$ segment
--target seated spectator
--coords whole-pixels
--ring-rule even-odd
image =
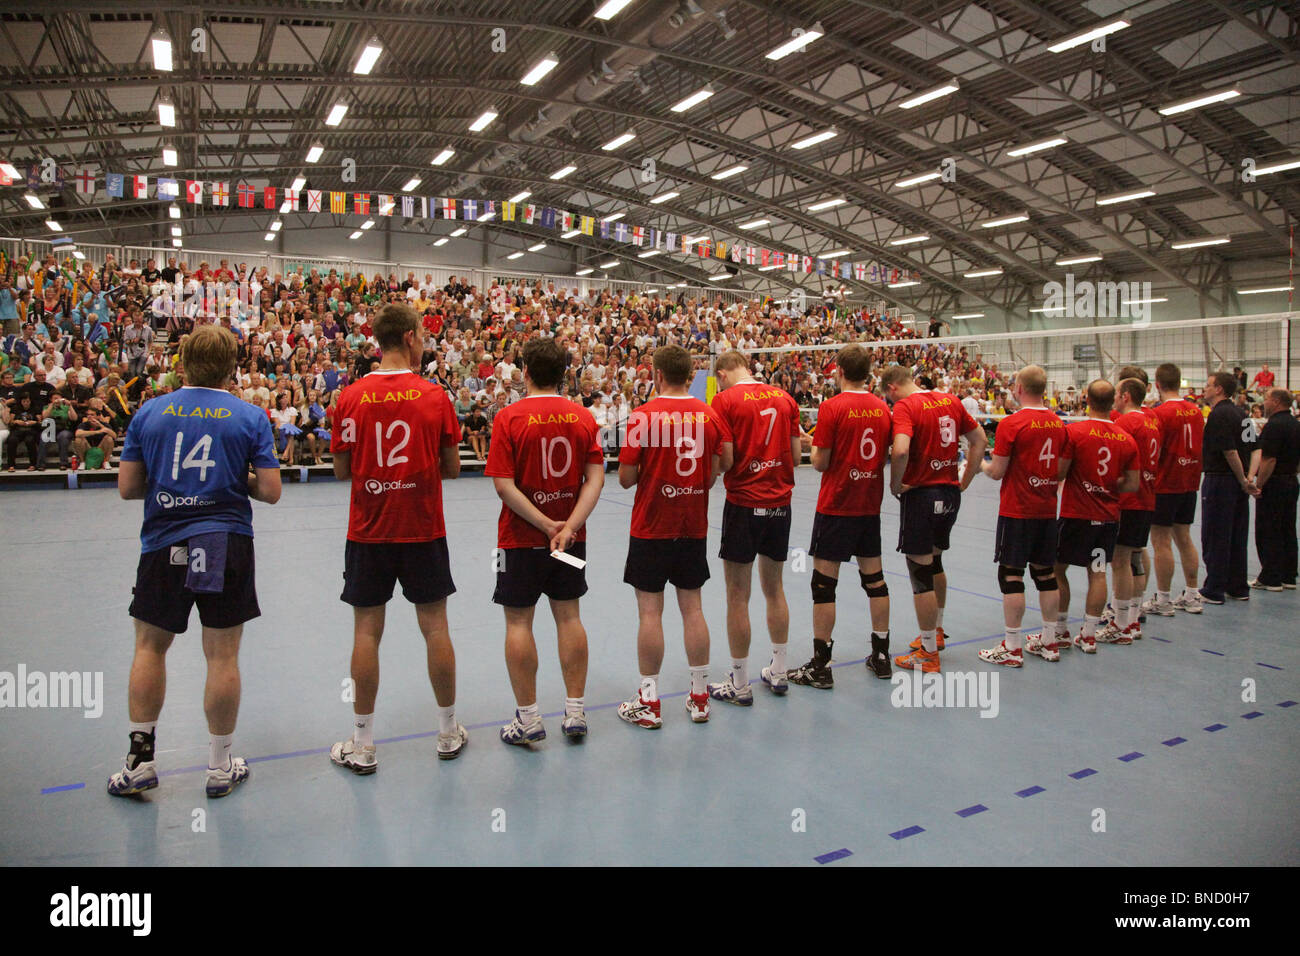
[[[3,411],[4,423],[8,433],[5,443],[5,453],[8,464],[7,471],[13,473],[16,469],[16,461],[17,451],[20,444],[26,448],[29,472],[37,470],[39,461],[42,456],[39,442],[41,423],[39,416],[34,407],[32,392],[21,392],[15,400],[13,406],[4,406]]]
[[[100,410],[94,407],[92,399],[92,405],[87,410],[84,420],[77,425],[73,445],[74,451],[88,469],[103,469],[107,467],[116,443],[116,432],[101,416]],[[93,449],[97,453],[94,457],[90,454]]]
[[[481,401],[473,404],[463,422],[464,428],[463,437],[469,444],[476,460],[481,462],[486,460],[489,432],[489,422],[485,413],[486,407],[486,397]]]

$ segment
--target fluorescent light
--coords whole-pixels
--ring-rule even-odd
[[[1256,177],[1289,170],[1300,167],[1300,159],[1295,160],[1287,160],[1267,166],[1259,167],[1255,169],[1254,174]]]
[[[13,181],[19,178],[19,173],[12,163],[6,162],[0,162],[0,172],[2,172]]]
[[[269,232],[265,234],[264,239],[266,241],[272,241],[275,237],[275,232]]]
[[[1103,206],[1143,198],[1155,195],[1155,190],[1145,187],[1139,187],[1097,197],[1094,205]]]
[[[893,246],[899,246],[928,241],[931,237],[927,234],[915,234],[888,241],[888,245]]]
[[[349,238],[354,240],[361,237],[363,235],[362,231],[358,230],[352,233]]]
[[[1001,275],[1003,271],[1001,268],[993,268],[991,269],[974,271],[965,273],[963,278],[972,279]]]
[[[954,314],[952,317],[953,320],[965,320],[982,318],[986,315],[983,313],[969,313],[965,314]]]
[[[478,216],[478,222],[485,222],[495,218],[495,212],[490,211],[482,215]]]
[[[768,265],[768,266],[759,267],[758,271],[763,272],[768,272],[782,267],[777,265]]]
[[[182,228],[179,226],[172,226],[170,231],[173,237],[181,237],[183,234]]]
[[[497,118],[498,114],[494,109],[488,109],[477,118],[469,127],[470,131],[476,132],[480,132],[493,122]]]
[[[1174,103],[1159,109],[1160,115],[1167,116],[1174,115],[1237,97],[1241,95],[1239,89],[1231,88],[1206,94],[1201,94],[1196,97]]]
[[[163,147],[162,154],[162,159],[165,166],[174,167],[178,165],[178,155],[176,149],[172,146],[168,145]]]
[[[921,284],[916,280],[905,280],[888,284],[888,288],[902,288]]]
[[[670,107],[670,111],[679,113],[683,112],[702,102],[706,99],[714,95],[714,91],[710,85],[705,87],[686,97]]]
[[[611,269],[618,266],[620,262],[617,260],[613,260],[600,264],[600,268],[604,270]]]
[[[685,241],[687,245],[693,245],[708,239],[709,235],[701,235],[688,238]]]
[[[894,185],[895,188],[907,188],[925,182],[941,178],[942,173],[937,171],[933,171],[924,174],[920,174],[897,181]]]
[[[638,254],[638,258],[643,259],[649,258],[657,255],[662,254],[663,250],[657,249],[651,249]]]
[[[756,228],[770,224],[771,220],[766,218],[761,218],[739,224],[737,228],[746,230]]]
[[[517,203],[521,202],[532,195],[531,191],[524,190],[511,197],[508,201],[512,203]]]
[[[522,257],[525,253],[521,251],[510,254],[507,259],[511,260],[515,260]]]
[[[670,287],[681,288],[687,288],[687,282],[683,281],[678,283]]]
[[[172,45],[169,37],[163,29],[159,29],[151,35],[151,44],[154,68],[160,71],[169,71],[173,70]]]
[[[843,257],[852,255],[852,250],[848,249],[838,249],[817,254],[817,258],[822,259],[827,259]]]
[[[730,273],[723,272],[711,275],[707,277],[708,281],[721,281],[731,277]]]
[[[790,54],[801,50],[809,44],[825,35],[824,29],[819,22],[801,33],[770,51],[765,55],[768,60],[778,60]]]
[[[285,200],[281,205],[279,209],[280,214],[285,214],[293,210],[289,201]]]
[[[408,193],[413,191],[421,184],[422,180],[418,177],[413,177],[404,184],[401,188],[401,192]]]
[[[822,211],[844,204],[848,201],[844,197],[839,197],[818,202],[807,207],[807,211],[815,212]]]
[[[375,221],[372,219],[367,219],[360,227],[361,230],[367,230],[371,228],[375,225]]]
[[[44,222],[50,230],[56,232],[62,232],[62,226],[56,221],[52,219],[48,219]]]
[[[445,148],[437,154],[431,162],[432,165],[441,166],[455,154],[455,150],[449,148]]]
[[[739,174],[747,170],[747,165],[738,164],[732,166],[717,173],[712,174],[711,178],[715,180],[722,180]]]
[[[575,276],[584,276],[592,273],[595,270],[591,268],[584,268],[576,271]]]
[[[31,192],[24,194],[24,198],[32,209],[43,209],[44,205],[40,198],[35,194]]]
[[[158,107],[159,121],[160,125],[173,128],[176,124],[175,108],[171,101],[161,97],[158,102]]]
[[[171,219],[181,219],[181,211],[178,205],[172,204],[169,208],[169,215]]]
[[[546,248],[547,244],[543,242],[542,243],[538,243],[528,247],[528,252],[537,252],[542,250]]]
[[[318,143],[313,143],[305,157],[305,162],[311,164],[317,163],[323,154],[324,148],[322,144]]]
[[[334,105],[325,120],[326,125],[337,126],[341,123],[348,110],[348,104],[340,102]]]
[[[1151,297],[1147,298],[1143,298],[1131,299],[1123,301],[1119,304],[1122,306],[1126,304],[1141,304],[1160,303],[1167,302],[1169,299],[1162,297]]]
[[[300,175],[294,178],[290,188],[294,191],[300,191],[306,186],[306,178]]]
[[[549,53],[534,66],[520,81],[521,85],[531,86],[536,84],[556,67],[559,61],[555,53]]]
[[[939,98],[957,92],[960,88],[956,79],[947,83],[915,95],[901,102],[898,107],[905,109],[912,109]]]
[[[597,19],[602,20],[610,20],[630,4],[634,0],[605,0],[592,15]]]
[[[357,62],[353,69],[353,74],[364,75],[369,74],[383,51],[382,42],[376,37],[369,40],[363,49]]]
[[[581,229],[572,229],[562,234],[561,239],[569,239],[574,237],[580,234]]]
[[[625,212],[619,212],[603,217],[600,221],[603,223],[607,223],[617,221],[625,216]]]
[[[1034,308],[1028,309],[1029,313],[1046,313],[1063,312],[1067,311],[1063,305],[1062,307],[1044,308]]]
[[[175,237],[172,241],[172,246],[175,248],[181,248],[183,240]]]
[[[437,240],[433,243],[433,246],[438,247],[445,244],[450,240],[446,237],[442,237]]]
[[[1035,142],[1007,151],[1007,155],[1013,157],[1020,157],[1068,143],[1068,139],[1064,137],[1054,137],[1047,139]]]
[[[1026,212],[1003,217],[997,218],[980,223],[981,228],[995,228],[1001,226],[1027,221],[1030,215]]]
[[[1094,262],[1101,261],[1103,257],[1097,254],[1087,254],[1082,256],[1058,259],[1055,264],[1058,266],[1070,266]]]
[[[649,200],[649,204],[659,204],[680,196],[680,191],[669,191],[657,195]]]
[[[277,232],[281,229],[283,225],[282,221],[277,219],[270,224],[269,229],[273,232]]]
[[[1288,286],[1266,287],[1250,289],[1238,289],[1238,294],[1246,295],[1251,294],[1259,294],[1288,292],[1292,290],[1292,286]]]
[[[450,237],[454,238],[462,236],[468,232],[467,227],[462,226],[450,233]]]
[[[85,258],[84,253],[74,249],[72,255],[78,260],[84,260]]]
[[[1118,19],[1097,26],[1065,38],[1048,47],[1049,52],[1058,53],[1085,44],[1123,29],[1131,25],[1128,20]]]
[[[1173,250],[1183,250],[1203,247],[1221,244],[1226,244],[1230,242],[1230,236],[1216,236],[1197,239],[1190,239],[1170,244]]]
[[[659,290],[655,287],[648,287],[643,289],[644,294],[648,294],[657,293]]]
[[[575,165],[567,165],[552,173],[549,177],[552,180],[560,180],[575,172],[577,168]]]
[[[796,149],[804,149],[825,141],[838,135],[838,131],[834,128],[830,128],[797,141],[791,144],[791,148]]]
[[[618,148],[636,138],[635,132],[629,131],[618,136],[606,143],[601,148],[605,151],[611,151]]]

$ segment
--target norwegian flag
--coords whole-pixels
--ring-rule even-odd
[[[214,206],[218,206],[225,207],[229,205],[229,184],[218,182],[212,184],[212,201]]]
[[[643,245],[645,238],[643,226],[634,226],[632,230],[632,243],[638,247]]]
[[[756,260],[756,253],[757,251],[755,247],[746,247],[745,252],[745,262],[749,265],[754,265]]]
[[[462,205],[463,209],[463,218],[467,221],[474,221],[477,216],[477,201],[468,199],[463,201]]]
[[[358,215],[363,215],[368,216],[370,213],[370,194],[366,193],[356,193],[354,196],[354,213]]]
[[[137,175],[132,177],[132,193],[135,198],[147,198],[147,176],[143,175]]]
[[[298,211],[299,207],[299,191],[289,188],[283,190],[284,204],[288,207],[287,211]]]
[[[379,214],[383,216],[391,216],[395,205],[393,195],[379,194],[378,200],[379,204]]]
[[[772,259],[771,264],[775,266],[780,267],[785,264],[785,257],[783,251],[777,250],[772,253]]]
[[[321,212],[322,200],[322,190],[306,190],[307,204],[307,212],[317,213]]]
[[[457,217],[456,200],[453,198],[446,198],[440,200],[444,220],[445,219],[455,220]]]
[[[237,187],[237,203],[240,208],[249,208],[253,207],[255,194],[254,187],[247,184],[239,184]]]
[[[402,216],[406,218],[414,218],[414,197],[408,196],[402,196],[401,199]]]
[[[83,195],[93,195],[96,188],[96,177],[92,171],[88,169],[83,168],[78,170],[75,176],[77,193]]]
[[[277,209],[277,189],[274,187],[265,187],[263,191],[263,200],[265,209]]]
[[[526,224],[532,225],[534,223],[536,216],[536,206],[532,204],[528,204],[523,207],[523,214],[522,221]]]
[[[203,181],[192,181],[186,180],[186,191],[187,201],[192,204],[197,204],[201,203],[203,195]]]

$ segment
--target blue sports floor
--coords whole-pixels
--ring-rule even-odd
[[[503,658],[503,614],[490,600],[497,499],[488,480],[469,476],[446,485],[449,540],[458,592],[448,603],[458,662],[458,717],[471,731],[470,747],[454,762],[434,759],[434,705],[413,613],[400,597],[390,606],[376,725],[381,768],[374,777],[356,777],[328,762],[327,747],[350,733],[350,706],[340,699],[351,647],[351,611],[339,601],[348,489],[332,481],[287,486],[278,506],[254,506],[262,618],[247,626],[242,655],[243,697],[235,752],[250,759],[252,779],[232,796],[213,802],[202,796],[207,749],[197,617],[169,654],[168,694],[158,733],[161,787],[138,801],[109,798],[103,786],[123,757],[132,630],[126,613],[138,550],[140,507],[105,489],[3,491],[0,671],[103,671],[106,702],[99,720],[70,709],[4,709],[0,747],[0,862],[8,864],[676,864],[1223,865],[1300,863],[1300,600],[1300,593],[1253,592],[1251,601],[1148,622],[1146,639],[1130,647],[1101,646],[1094,658],[1070,650],[1057,665],[1030,658],[1021,672],[983,665],[975,653],[1001,636],[1001,612],[992,559],[997,487],[980,477],[964,499],[950,554],[944,670],[998,672],[998,714],[990,720],[974,709],[896,708],[892,685],[865,672],[866,596],[847,572],[840,590],[836,685],[830,692],[792,686],[784,700],[758,686],[751,710],[716,703],[710,723],[691,725],[682,706],[687,677],[675,604],[668,601],[663,730],[653,733],[621,723],[612,708],[637,687],[634,592],[621,581],[632,495],[610,481],[590,523],[588,593],[583,605],[590,645],[589,738],[576,746],[558,734],[563,693],[549,613],[538,609],[540,702],[552,737],[531,751],[503,746],[495,734],[514,709]],[[887,497],[884,519],[896,651],[917,632],[908,583],[893,545],[898,505]],[[810,574],[787,571],[793,667],[811,650]],[[711,678],[727,670],[721,566],[716,557],[704,597],[713,639]],[[808,546],[817,475],[799,468],[792,545]],[[753,675],[768,660],[761,597],[755,585]],[[713,555],[722,503],[719,485],[711,504]],[[1081,614],[1082,574],[1076,571],[1074,615]]]

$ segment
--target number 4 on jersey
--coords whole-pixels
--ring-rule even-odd
[[[215,467],[216,461],[210,458],[212,442],[211,434],[204,433],[182,460],[184,432],[177,432],[173,457],[172,480],[179,480],[181,469],[199,468],[199,481],[204,483],[209,468]]]

